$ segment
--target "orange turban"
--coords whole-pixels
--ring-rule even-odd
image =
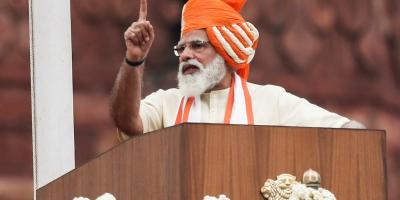
[[[255,49],[257,45],[259,34],[256,28],[250,23],[245,21],[239,12],[247,0],[189,0],[184,6],[182,16],[182,27],[181,34],[182,34],[199,29],[205,29],[211,43],[216,49],[217,52],[224,58],[228,65],[234,68],[243,79],[247,80],[249,75],[250,62],[253,58],[255,53]]]

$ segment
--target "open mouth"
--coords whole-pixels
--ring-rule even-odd
[[[197,66],[188,64],[189,65],[185,65],[182,70],[182,72],[184,75],[188,74],[192,74],[200,70],[198,66],[197,68]]]

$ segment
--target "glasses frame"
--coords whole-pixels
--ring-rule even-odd
[[[174,45],[173,51],[175,56],[180,57],[183,52],[186,48],[187,47],[193,51],[198,52],[202,50],[206,47],[210,45],[210,41],[200,40],[194,40],[180,44]]]

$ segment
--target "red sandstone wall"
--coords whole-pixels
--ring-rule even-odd
[[[260,42],[252,68],[250,81],[262,84],[270,83],[284,86],[288,91],[334,111],[360,121],[369,127],[387,130],[388,170],[390,200],[400,199],[399,189],[400,177],[400,9],[400,2],[396,0],[323,0],[298,1],[280,0],[254,0],[248,2],[243,11],[244,17],[257,26],[261,34]],[[91,0],[72,0],[71,4],[72,20],[73,50],[74,100],[76,151],[76,165],[80,165],[116,144],[115,130],[108,115],[108,98],[116,73],[124,55],[123,34],[125,28],[137,17],[138,1],[116,0],[111,1]],[[31,199],[32,177],[29,57],[28,22],[28,1],[18,0],[1,0],[0,5],[0,113],[0,199],[20,200]],[[180,2],[173,0],[149,0],[150,18],[156,30],[156,39],[147,63],[145,78],[144,94],[148,94],[158,88],[175,87],[177,60],[173,55],[171,48],[179,38]]]

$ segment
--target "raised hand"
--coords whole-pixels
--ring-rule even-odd
[[[125,31],[124,35],[125,43],[127,48],[126,53],[126,58],[131,61],[135,62],[145,59],[149,51],[155,36],[154,34],[154,30],[150,22],[146,20],[147,14],[147,0],[140,0],[140,6],[139,17],[137,21],[132,23],[129,28]]]

